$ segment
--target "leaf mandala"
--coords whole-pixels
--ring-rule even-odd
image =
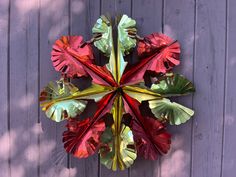
[[[180,64],[180,44],[176,41],[165,35],[160,33],[154,33],[144,37],[137,36],[136,22],[125,14],[116,19],[116,24],[109,18],[102,15],[95,24],[92,30],[93,38],[87,42],[80,36],[64,36],[55,42],[51,55],[51,59],[55,70],[60,72],[62,76],[60,80],[55,82],[50,82],[42,91],[40,95],[41,106],[47,117],[56,122],[67,120],[67,129],[63,134],[63,142],[66,151],[78,158],[85,158],[97,152],[100,153],[100,162],[110,169],[115,170],[119,169],[123,170],[131,166],[138,155],[142,156],[146,159],[156,160],[160,155],[166,154],[170,148],[171,142],[171,136],[167,131],[167,124],[176,125],[184,123],[193,116],[194,111],[184,106],[169,100],[171,96],[180,96],[189,94],[195,91],[193,84],[181,75],[172,73],[172,68]],[[83,90],[79,90],[76,86],[71,83],[71,79],[81,77],[91,76],[92,80],[92,85]],[[88,104],[88,100],[94,100],[97,105],[97,109],[93,116],[83,119],[80,115]],[[96,65],[93,53],[92,44],[108,58],[108,63],[104,66]],[[127,67],[128,62],[124,58],[137,46],[137,55],[141,58],[137,64]],[[145,85],[144,74],[150,71],[156,73],[156,82],[149,87]],[[140,107],[142,101],[147,101],[150,108],[153,114],[148,116],[142,115]],[[109,123],[107,114],[112,116],[113,121]],[[117,29],[117,35],[113,34],[115,26]],[[113,39],[116,35],[118,39]]]

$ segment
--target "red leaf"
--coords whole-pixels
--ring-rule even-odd
[[[67,124],[68,130],[63,133],[63,140],[65,148],[67,152],[71,152],[75,157],[81,158],[85,158],[95,153],[99,147],[100,143],[100,137],[103,132],[105,129],[105,123],[102,121],[98,121],[91,126],[90,125],[91,120],[92,119],[88,118],[82,121],[76,121],[75,119],[71,119]],[[80,135],[83,134],[85,135],[78,141],[77,140],[79,135]],[[89,125],[91,127],[88,129]],[[83,133],[86,131],[86,134]]]
[[[124,94],[123,97],[124,104],[125,110],[128,113],[132,116],[131,127],[131,129],[133,133],[138,153],[144,157],[145,159],[149,159],[153,160],[157,159],[158,155],[160,154],[167,153],[170,148],[171,139],[171,135],[167,132],[165,127],[161,122],[156,119],[148,117],[143,117],[139,109],[140,103],[136,100],[130,97],[126,94]]]
[[[179,59],[180,51],[180,46],[178,42],[173,40],[169,37],[163,34],[155,33],[152,34],[144,38],[144,40],[140,41],[138,44],[138,55],[141,56],[142,60],[136,65],[126,72],[121,79],[121,84],[129,85],[138,83],[143,80],[143,77],[146,71],[149,70],[153,71],[157,73],[165,73],[180,63]]]
[[[90,63],[86,61],[82,60],[81,59],[78,53],[74,50],[70,48],[67,48],[67,52],[72,56],[77,59],[78,64],[82,66],[85,71],[92,77],[94,83],[107,86],[117,86],[117,84],[114,79],[112,75],[109,71],[105,66],[103,67],[93,64]]]
[[[79,65],[75,58],[69,53],[68,53],[67,49],[70,48],[74,50],[77,54],[81,60],[91,63],[94,58],[91,46],[83,41],[83,37],[81,36],[62,36],[61,39],[56,40],[55,44],[53,45],[53,49],[51,53],[51,59],[55,68],[56,71],[60,71],[63,74],[65,74],[69,77],[73,77],[78,76],[78,77],[83,76],[87,74],[83,67],[84,66]]]
[[[115,95],[115,93],[110,93],[101,99],[97,104],[98,104],[98,108],[93,118],[88,118],[82,121],[78,121],[75,119],[70,119],[68,122],[67,126],[68,130],[63,133],[63,137],[64,147],[66,151],[71,153],[75,156],[79,158],[85,158],[95,153],[99,147],[100,145],[100,137],[103,132],[105,129],[105,124],[103,120],[100,119],[107,113],[110,112],[114,99]]]

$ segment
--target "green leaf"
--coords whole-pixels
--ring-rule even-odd
[[[117,51],[117,54],[115,53],[112,32],[112,27],[111,22],[107,17],[102,15],[97,21],[92,30],[95,38],[94,45],[100,50],[108,57],[109,57],[109,62],[106,66],[107,68],[112,74],[114,78],[117,82],[119,82],[127,64],[128,63],[124,60],[124,56],[129,53],[130,50],[136,46],[136,30],[135,26],[136,24],[135,20],[132,19],[125,15],[122,16],[117,27],[118,29]]]
[[[113,49],[113,43],[112,30],[112,26],[110,21],[106,16],[102,15],[97,21],[96,23],[92,29],[92,31],[95,37],[95,40],[94,45],[108,57],[109,57]]]
[[[156,84],[153,84],[151,87],[152,90],[160,94],[165,97],[186,95],[195,91],[194,85],[187,79],[181,75],[180,74],[168,73]]]
[[[109,62],[107,65],[108,70],[112,73],[116,81],[119,82],[121,77],[122,76],[124,71],[127,64],[128,63],[124,60],[124,56],[130,53],[129,52],[129,51],[136,46],[136,30],[135,26],[136,24],[135,20],[134,20],[130,18],[126,15],[123,15],[121,18],[117,27],[118,29],[117,51],[117,55],[113,54],[115,53],[114,49],[111,53]]]
[[[63,100],[63,98],[66,98],[78,92],[78,88],[76,87],[72,84],[71,83],[61,80],[56,82],[50,82],[44,89],[41,93],[40,96],[40,101],[46,101],[47,103],[42,108],[43,111],[45,111],[47,117],[53,120],[54,121],[59,122],[70,117],[71,118],[73,118],[80,114],[85,109],[87,102],[82,100],[70,99]]]
[[[101,140],[103,144],[101,148],[100,149],[100,159],[101,163],[107,167],[108,169],[117,170],[117,166],[118,167],[122,170],[131,166],[136,158],[137,156],[137,151],[136,153],[132,132],[128,126],[122,125],[121,131],[120,135],[115,135],[120,137],[120,139],[119,154],[115,155],[115,150],[116,152],[117,145],[115,145],[115,138],[112,132],[111,128],[108,127],[105,131],[101,137]]]
[[[130,18],[126,15],[123,15],[120,20],[119,24],[118,25],[118,43],[123,56],[124,56],[129,53],[130,50],[136,46],[136,33],[137,31],[135,27],[136,27],[136,21]]]
[[[194,111],[180,104],[173,102],[172,103],[169,99],[163,98],[164,99],[157,100],[153,100],[149,101],[149,106],[152,112],[155,116],[157,118],[161,120],[167,120],[172,125],[179,125],[186,122],[188,120],[194,115]]]

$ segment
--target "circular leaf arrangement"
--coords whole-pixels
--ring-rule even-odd
[[[63,142],[66,151],[78,158],[85,158],[98,152],[100,156],[101,163],[110,169],[115,170],[119,169],[123,170],[131,166],[134,162],[138,155],[142,156],[146,159],[155,160],[161,155],[167,153],[170,148],[171,142],[171,136],[167,131],[167,125],[179,125],[189,120],[193,116],[194,111],[180,104],[170,101],[168,97],[186,95],[195,91],[193,84],[180,74],[176,74],[171,71],[173,67],[180,64],[180,44],[176,41],[165,35],[160,33],[154,33],[144,37],[137,36],[136,21],[123,14],[121,17],[115,20],[117,23],[113,25],[112,20],[105,16],[101,16],[97,21],[92,30],[93,34],[93,38],[87,42],[80,36],[63,36],[55,42],[51,55],[51,59],[56,71],[60,72],[62,76],[58,81],[49,83],[42,91],[40,95],[41,106],[47,117],[56,122],[67,120],[67,129],[63,134]],[[81,90],[70,82],[73,79],[81,76],[86,77],[90,76],[92,79],[92,84],[87,89]],[[105,66],[100,66],[95,64],[92,45],[102,52],[109,61]],[[86,107],[90,100],[94,100],[97,105],[94,115],[85,119],[80,116]],[[138,63],[127,66],[128,62],[124,58],[136,47],[137,52],[140,59]],[[150,110],[150,115],[144,115],[140,109],[141,102],[147,102]],[[144,80],[144,75],[155,77],[155,82],[152,82],[150,87]],[[113,38],[114,27],[117,27],[117,39]]]

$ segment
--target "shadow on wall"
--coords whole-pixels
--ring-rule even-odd
[[[58,177],[62,177],[69,176],[74,177],[76,174],[76,168],[71,168],[69,169],[62,165],[61,163],[66,156],[67,156],[62,146],[56,149],[56,140],[48,140],[43,136],[47,136],[42,130],[41,123],[36,123],[32,128],[28,129],[23,128],[14,129],[9,132],[4,133],[0,138],[0,142],[1,146],[0,151],[0,169],[6,169],[3,162],[8,160],[9,148],[11,151],[11,159],[14,159],[14,162],[19,162],[15,159],[19,159],[22,160],[18,163],[11,163],[11,177],[23,177],[28,176],[27,172],[29,169],[36,168],[35,165],[38,164],[40,165],[45,164],[50,168],[40,176],[45,177],[54,177],[56,173]],[[29,144],[29,139],[33,136],[37,137],[39,135],[43,137],[40,143],[40,147],[35,143]],[[55,164],[48,164],[48,159],[54,159]],[[21,145],[20,149],[18,145]]]

